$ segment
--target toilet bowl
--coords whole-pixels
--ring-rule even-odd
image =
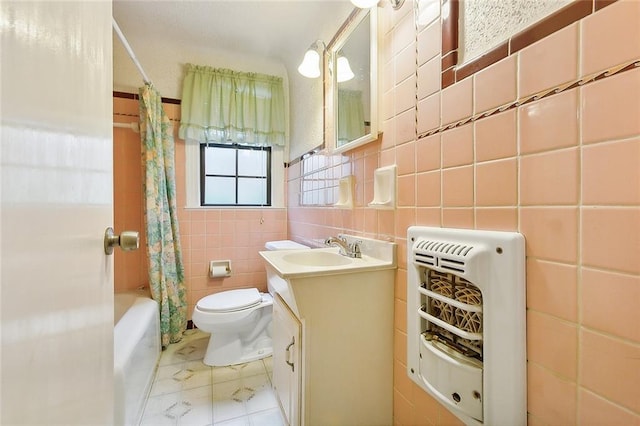
[[[231,290],[217,293],[204,297],[197,302],[192,315],[192,320],[196,327],[211,334],[203,362],[207,365],[214,366],[225,366],[245,363],[270,356],[273,351],[271,335],[272,310],[273,300],[272,294],[259,292],[257,288]],[[266,250],[290,250],[306,249],[310,247],[288,240],[266,242],[265,246]]]

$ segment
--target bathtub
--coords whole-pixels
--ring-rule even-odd
[[[145,403],[150,390],[161,352],[159,316],[158,303],[148,297],[148,291],[135,291],[137,292],[116,293],[114,300],[114,425],[137,425],[140,421]]]

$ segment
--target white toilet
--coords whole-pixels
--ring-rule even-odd
[[[267,293],[261,293],[255,288],[224,291],[201,298],[197,303],[192,316],[193,323],[200,329],[211,334],[209,342],[203,362],[211,366],[224,366],[245,363],[269,356],[273,353],[271,334],[272,311],[273,299],[272,295]],[[306,249],[310,247],[288,240],[266,242],[265,246],[266,250],[286,250]]]

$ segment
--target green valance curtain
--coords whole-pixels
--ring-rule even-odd
[[[359,138],[365,135],[365,123],[363,102],[362,95],[362,91],[338,89],[338,141],[340,145]]]
[[[181,107],[181,122],[179,132],[180,138],[195,140],[201,143],[232,141],[238,143],[269,145],[286,145],[285,122],[285,108],[283,82],[283,78],[255,73],[248,73],[188,64],[183,84]]]

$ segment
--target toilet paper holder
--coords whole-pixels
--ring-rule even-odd
[[[209,267],[209,274],[210,278],[214,278],[231,277],[231,260],[215,260],[210,262]]]

